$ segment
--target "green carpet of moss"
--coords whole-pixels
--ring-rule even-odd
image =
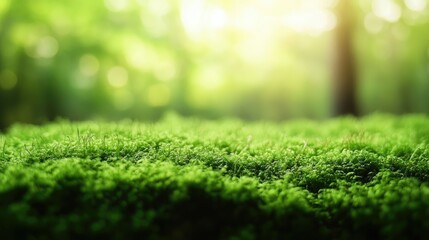
[[[170,117],[158,123],[141,123],[126,121],[115,123],[95,122],[71,123],[64,121],[43,126],[15,125],[0,137],[0,233],[3,239],[79,239],[83,237],[165,239],[372,239],[412,239],[425,238],[429,228],[429,117],[418,115],[396,117],[384,115],[373,115],[362,119],[342,118],[320,122],[303,120],[280,123],[247,123],[236,120],[212,121],[193,120]]]

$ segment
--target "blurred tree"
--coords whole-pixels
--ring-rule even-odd
[[[354,25],[353,20],[353,0],[340,0],[337,5],[336,9],[337,21],[337,26],[335,36],[336,52],[334,68],[334,75],[335,113],[337,115],[358,115],[356,92],[357,79],[355,65],[355,59],[352,42],[353,38]]]

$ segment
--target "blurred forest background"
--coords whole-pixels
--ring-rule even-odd
[[[0,129],[16,122],[43,123],[60,117],[74,120],[97,119],[123,119],[156,120],[171,111],[181,115],[208,118],[234,117],[250,120],[282,120],[290,118],[328,118],[336,114],[335,107],[339,100],[335,92],[336,80],[335,69],[342,66],[335,59],[344,46],[336,41],[338,29],[342,21],[338,14],[348,16],[352,23],[347,25],[354,75],[357,83],[353,86],[358,114],[368,114],[376,111],[398,114],[414,112],[429,114],[429,0],[245,0],[70,0],[66,1],[44,0],[0,0]],[[345,9],[338,10],[339,3],[345,1],[352,4]]]

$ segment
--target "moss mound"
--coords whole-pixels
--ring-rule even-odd
[[[73,123],[63,121],[43,126],[16,125],[0,137],[0,230],[2,238],[29,239],[73,239],[87,237],[94,238],[197,239],[375,239],[425,238],[429,227],[429,117],[417,115],[398,117],[383,115],[373,115],[362,119],[342,118],[319,122],[301,120],[282,123],[245,123],[237,120],[203,121],[169,117],[155,124],[126,121],[118,123],[95,122]]]

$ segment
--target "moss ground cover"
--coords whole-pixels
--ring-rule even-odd
[[[372,238],[395,239],[425,238],[429,228],[429,117],[420,115],[397,117],[382,115],[373,115],[362,119],[342,118],[320,122],[303,120],[280,123],[247,123],[236,120],[206,121],[169,117],[157,123],[142,123],[127,121],[117,123],[95,122],[72,123],[63,121],[42,126],[16,125],[0,136],[0,231],[2,238],[37,239],[74,239],[82,237],[168,239],[364,239]]]

